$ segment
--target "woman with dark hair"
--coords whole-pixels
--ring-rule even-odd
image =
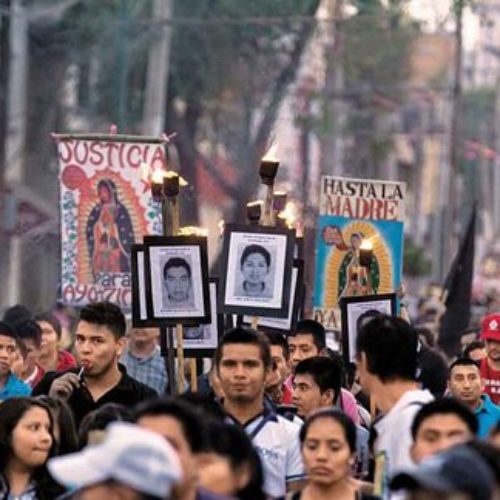
[[[104,437],[107,426],[111,423],[117,421],[132,422],[132,410],[122,405],[114,403],[106,403],[101,407],[87,414],[83,419],[79,427],[78,434],[79,449],[82,449],[88,445],[100,443]]]
[[[271,298],[273,293],[267,281],[271,263],[271,255],[269,251],[261,245],[252,244],[245,247],[240,258],[240,268],[242,279],[241,285],[236,292],[237,296],[265,298]]]
[[[333,498],[340,500],[356,500],[374,498],[369,495],[360,492],[359,483],[353,479],[352,472],[355,463],[356,443],[356,427],[350,418],[343,412],[337,409],[326,408],[313,413],[306,421],[300,431],[300,437],[302,456],[308,480],[306,487],[300,492],[294,494],[290,497],[294,500],[329,500]]]
[[[44,403],[50,409],[53,422],[53,435],[57,450],[57,456],[64,455],[78,451],[78,438],[74,418],[71,410],[64,400],[43,395],[35,398]]]
[[[208,424],[207,434],[210,438],[209,451],[200,455],[198,471],[200,483],[204,488],[213,493],[243,500],[266,500],[266,495],[262,492],[263,480],[263,473],[259,456],[245,432],[236,426],[217,421],[213,421]]]
[[[55,446],[52,433],[53,425],[50,409],[42,402],[34,398],[13,398],[3,402],[0,407],[0,499],[37,500],[53,499],[64,491],[61,487],[56,484],[50,476],[46,468],[47,460],[54,454]]]

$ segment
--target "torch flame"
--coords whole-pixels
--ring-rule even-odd
[[[151,178],[151,182],[154,184],[162,184],[163,182],[163,178],[165,177],[166,173],[164,170],[160,169],[155,169],[152,173]]]
[[[365,250],[373,250],[373,244],[370,240],[369,237],[368,239],[363,239],[361,245],[360,244],[360,249]]]
[[[151,169],[148,163],[143,162],[140,164],[141,174],[141,180],[146,183],[149,183],[150,179],[150,173]]]
[[[188,235],[198,236],[202,236],[207,237],[209,232],[208,229],[195,226],[184,226],[179,229],[179,235],[183,235],[190,236]]]
[[[289,200],[286,204],[285,209],[278,214],[278,217],[285,220],[288,227],[292,228],[298,219],[298,208],[295,202]]]
[[[170,179],[173,178],[178,177],[179,179],[179,186],[181,187],[185,187],[189,185],[187,181],[175,171],[174,171],[171,170],[166,173],[166,177]]]
[[[250,208],[250,207],[259,206],[263,206],[263,202],[261,200],[257,200],[255,201],[249,202],[245,205]]]
[[[264,162],[279,162],[279,161],[276,155],[277,149],[277,144],[273,143],[265,154],[261,161]]]

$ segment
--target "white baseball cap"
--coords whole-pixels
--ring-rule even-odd
[[[56,481],[71,489],[79,489],[110,480],[123,484],[141,493],[163,498],[167,498],[170,494],[172,488],[182,477],[182,471],[178,455],[169,443],[157,434],[129,423],[121,422],[115,422],[108,426],[104,441],[96,445],[89,446],[79,452],[59,457],[52,458],[47,462],[49,471]]]

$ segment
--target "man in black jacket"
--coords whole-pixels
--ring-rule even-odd
[[[60,373],[52,372],[46,374],[33,391],[33,395],[45,394],[65,399],[73,412],[77,426],[86,414],[108,403],[116,403],[131,406],[143,400],[157,396],[155,391],[127,375],[125,368],[117,363],[125,345],[126,322],[123,314],[117,305],[107,302],[102,302],[89,305],[83,308],[76,328],[75,339],[76,355],[80,368]]]

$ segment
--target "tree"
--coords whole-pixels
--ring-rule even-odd
[[[178,145],[182,170],[191,183],[195,183],[197,162],[201,161],[217,180],[220,187],[235,201],[233,213],[227,215],[228,220],[244,220],[244,205],[258,188],[257,164],[267,145],[278,110],[290,84],[294,80],[301,56],[314,26],[314,14],[318,6],[319,0],[256,0],[251,2],[228,0],[222,1],[194,0],[189,3],[178,1],[175,7],[169,100],[170,106],[167,115],[167,128],[178,131]],[[208,156],[199,154],[201,142],[206,144],[215,157],[220,151],[237,170],[237,181],[231,185]],[[199,198],[204,199],[203,186],[194,186],[186,207],[190,222],[196,222]]]
[[[341,131],[346,139],[345,165],[350,175],[363,177],[376,178],[383,175],[382,168],[393,146],[392,137],[394,127],[390,119],[391,115],[398,107],[402,95],[401,88],[408,75],[408,62],[411,43],[418,32],[418,26],[405,15],[403,8],[406,1],[396,0],[385,2],[378,0],[359,0],[352,2],[357,9],[357,13],[344,21],[343,32],[343,64],[346,92],[344,96],[338,96],[348,102],[346,130]],[[328,133],[328,124],[322,127]]]

